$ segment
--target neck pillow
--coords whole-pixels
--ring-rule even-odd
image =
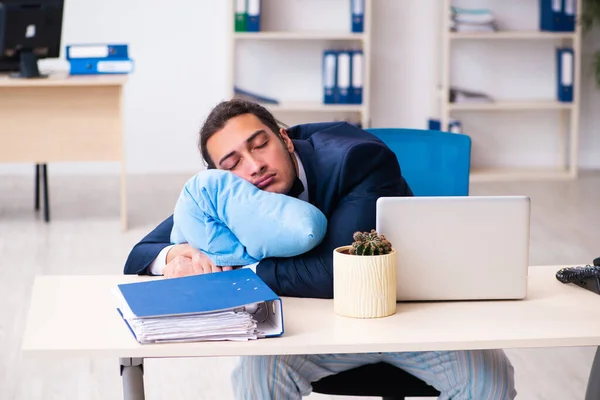
[[[292,257],[310,251],[322,241],[326,233],[327,223],[325,215],[317,208],[309,203],[287,195],[267,192],[228,171],[214,169],[200,172],[188,180],[181,192],[176,204],[173,215],[174,224],[171,234],[171,242],[175,244],[186,243],[203,252],[218,266],[238,266],[252,264],[269,257]]]

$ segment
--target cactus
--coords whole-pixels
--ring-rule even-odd
[[[370,232],[355,232],[353,236],[353,242],[348,254],[359,255],[380,255],[389,254],[392,250],[392,244],[387,240],[383,234],[379,235],[373,228]]]

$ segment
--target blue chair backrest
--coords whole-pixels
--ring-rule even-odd
[[[396,154],[404,177],[411,188],[415,196],[467,196],[469,192],[471,141],[470,137],[465,135],[438,131],[386,128],[373,128],[366,130],[379,138]]]

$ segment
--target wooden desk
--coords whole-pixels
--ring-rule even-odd
[[[116,311],[112,290],[118,283],[157,278],[130,276],[39,276],[34,282],[31,304],[23,344],[26,355],[58,357],[69,356],[89,357],[97,356],[136,360],[146,358],[294,354],[386,352],[577,346],[600,346],[600,296],[576,286],[562,284],[554,278],[559,266],[545,267],[530,267],[528,297],[520,301],[440,302],[432,303],[399,303],[395,315],[381,319],[367,320],[344,318],[334,314],[332,300],[283,298],[285,333],[282,337],[241,343],[235,342],[224,342],[148,345],[138,344]]]
[[[83,162],[112,161],[121,163],[121,218],[123,229],[127,227],[126,186],[122,105],[122,89],[127,80],[125,75],[72,76],[62,75],[55,75],[42,79],[13,79],[0,74],[0,162],[44,164],[52,162]]]

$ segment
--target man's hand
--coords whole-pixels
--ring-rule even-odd
[[[179,244],[174,246],[168,251],[166,259],[167,263],[163,271],[163,275],[167,278],[171,278],[202,274],[225,271],[231,270],[233,267],[220,267],[215,265],[210,258],[200,251],[192,247],[188,244]]]

